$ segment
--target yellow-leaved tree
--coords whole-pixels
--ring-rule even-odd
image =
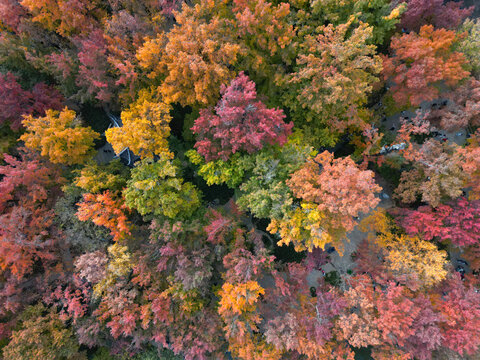
[[[126,110],[122,111],[121,116],[123,126],[109,128],[105,133],[108,142],[111,143],[114,150],[117,154],[127,147],[136,154],[143,158],[150,157],[163,153],[168,155],[169,158],[173,158],[173,154],[169,152],[167,140],[170,134],[170,129],[169,124],[171,120],[170,112],[171,107],[163,102],[153,89],[150,90],[142,89],[139,93],[138,99]]]
[[[363,220],[361,224],[361,230],[369,232],[369,236],[370,240],[375,242],[382,250],[387,269],[391,272],[394,277],[408,281],[413,281],[419,285],[427,287],[435,285],[446,278],[447,273],[446,266],[448,262],[446,252],[438,249],[435,244],[424,240],[417,236],[409,236],[402,233],[400,228],[388,217],[384,209],[376,211],[371,215]]]
[[[80,119],[76,116],[76,112],[65,107],[61,112],[47,109],[45,117],[24,116],[22,123],[26,129],[26,133],[21,136],[20,140],[24,141],[26,147],[32,149],[40,151],[42,156],[47,156],[52,163],[60,163],[70,165],[83,163],[92,156],[94,140],[100,138],[99,134],[89,127],[82,127]]]

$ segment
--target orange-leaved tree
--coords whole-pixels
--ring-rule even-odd
[[[181,105],[212,104],[218,99],[220,86],[229,81],[236,75],[232,68],[237,61],[242,48],[234,40],[234,35],[229,28],[227,20],[215,14],[215,7],[219,5],[216,1],[202,1],[191,7],[183,5],[181,12],[175,12],[176,23],[169,33],[147,41],[137,54],[140,65],[148,71],[150,78],[161,77],[160,91],[167,103],[179,102]]]
[[[118,241],[126,239],[131,233],[132,226],[128,220],[127,215],[129,211],[123,200],[118,198],[107,190],[103,193],[99,194],[94,194],[86,193],[82,202],[78,204],[79,208],[78,209],[77,216],[81,221],[92,220],[96,225],[105,227],[109,229],[114,240]]]
[[[45,116],[36,118],[30,115],[24,117],[23,124],[26,129],[26,133],[19,138],[24,141],[26,147],[32,149],[40,151],[42,156],[47,156],[52,163],[61,163],[69,165],[83,163],[92,155],[94,140],[99,138],[99,134],[94,131],[89,127],[85,127],[81,126],[81,122],[74,111],[64,108],[61,112],[52,110],[47,110]]]
[[[385,80],[390,80],[394,83],[390,90],[395,101],[402,105],[407,104],[417,106],[423,101],[428,101],[437,98],[440,92],[438,86],[443,83],[452,88],[468,76],[469,72],[465,68],[467,62],[462,53],[454,51],[453,47],[459,38],[455,32],[444,29],[435,30],[432,25],[426,25],[421,27],[418,34],[414,32],[394,37],[391,43],[392,55],[388,57],[384,56],[384,68],[383,73]]]
[[[360,213],[365,213],[378,204],[380,200],[374,195],[382,189],[375,183],[373,171],[367,170],[361,170],[350,157],[335,159],[332,153],[325,151],[314,158],[310,158],[301,169],[297,170],[287,182],[294,195],[302,200],[301,207],[297,208],[285,219],[272,221],[270,231],[275,232],[279,229],[283,245],[292,242],[298,252],[306,249],[310,251],[315,247],[323,247],[328,242],[337,242],[343,238],[347,232],[351,231],[357,223],[355,219]]]

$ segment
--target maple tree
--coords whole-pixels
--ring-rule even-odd
[[[183,182],[182,178],[177,177],[179,170],[178,166],[169,159],[169,157],[162,153],[157,161],[147,158],[141,161],[131,172],[131,179],[127,182],[127,186],[124,192],[125,202],[128,206],[137,210],[140,214],[145,215],[149,214],[160,215],[172,218],[179,216],[187,217],[193,213],[200,205],[200,194],[193,184],[187,182]]]
[[[386,250],[385,260],[389,271],[397,278],[407,277],[410,282],[410,279],[418,281],[419,284],[427,287],[437,284],[446,277],[447,273],[446,266],[447,262],[446,260],[447,254],[443,251],[439,251],[435,245],[429,242],[421,240],[417,237],[398,236],[388,239],[382,239],[381,241]]]
[[[251,211],[256,217],[263,218],[281,218],[289,211],[292,206],[294,201],[294,197],[291,190],[285,182],[293,172],[302,167],[308,157],[313,151],[311,147],[302,144],[301,139],[291,138],[284,146],[264,148],[252,159],[251,167],[247,169],[246,179],[238,186],[240,191],[237,202],[240,208]]]
[[[171,108],[151,92],[144,90],[139,92],[137,100],[131,104],[128,110],[124,110],[121,114],[122,126],[108,128],[105,134],[108,142],[112,144],[114,151],[118,154],[127,147],[136,154],[140,155],[142,158],[149,157],[163,153],[173,156],[169,151],[167,138],[170,136],[170,129],[169,124],[171,120],[170,112]]]
[[[52,228],[54,215],[51,209],[55,199],[55,194],[59,194],[58,186],[63,180],[57,170],[50,165],[44,163],[30,153],[23,153],[20,160],[8,155],[4,156],[5,166],[0,167],[0,172],[3,176],[0,186],[1,197],[0,206],[2,213],[0,217],[0,233],[2,244],[0,251],[0,267],[3,272],[9,273],[18,279],[22,278],[31,271],[36,259],[41,259],[47,263],[55,258],[54,246],[57,239]]]
[[[449,290],[437,304],[437,308],[441,314],[446,318],[440,325],[441,333],[444,339],[444,346],[453,350],[461,354],[472,354],[476,352],[480,345],[480,336],[477,325],[478,319],[477,313],[480,309],[478,305],[478,300],[480,296],[472,287],[465,286],[458,275],[457,275],[448,280]]]
[[[65,242],[69,246],[71,254],[80,254],[85,252],[89,252],[104,248],[111,239],[109,232],[106,228],[96,225],[91,221],[80,221],[76,215],[78,209],[76,204],[82,200],[82,189],[70,184],[62,187],[63,195],[57,199],[53,210],[55,214],[54,222],[55,226],[59,229]],[[74,262],[72,258],[72,263]]]
[[[42,83],[36,84],[30,91],[22,89],[21,85],[17,82],[17,78],[10,72],[5,75],[0,74],[0,123],[9,122],[10,126],[13,130],[20,130],[22,119],[22,115],[28,115],[33,114],[43,116],[45,115],[45,111],[49,109],[58,110],[62,108],[63,97],[57,90]]]
[[[415,210],[406,209],[398,211],[400,223],[407,233],[411,235],[419,235],[425,240],[431,240],[435,238],[441,241],[448,241],[457,246],[467,246],[477,244],[480,239],[477,228],[479,225],[478,219],[480,215],[480,203],[478,200],[470,201],[462,197],[446,204],[441,204],[435,208],[428,206],[422,206]]]
[[[292,109],[292,114],[295,125],[305,130],[307,136],[317,143],[325,145],[333,145],[341,134],[348,128],[364,128],[368,118],[368,112],[363,107],[367,99],[367,95],[372,89],[374,83],[378,81],[377,75],[381,72],[381,58],[375,54],[375,46],[368,43],[372,35],[372,28],[365,24],[361,24],[350,31],[354,19],[350,19],[347,23],[336,26],[330,25],[321,27],[318,31],[318,35],[308,35],[302,45],[302,49],[297,59],[297,70],[285,79],[288,89],[286,96],[286,105]]]
[[[98,100],[108,102],[113,98],[116,89],[114,79],[110,74],[110,66],[108,62],[107,46],[103,31],[98,29],[76,39],[79,48],[78,57],[79,64],[78,73],[76,77],[76,85],[84,90],[77,93],[75,97],[82,101],[93,97]]]
[[[72,329],[65,326],[57,313],[52,309],[47,309],[41,304],[27,308],[20,317],[22,325],[20,329],[12,333],[12,338],[10,342],[3,350],[4,359],[13,360],[25,360],[40,357],[46,360],[75,359],[79,360],[86,359],[86,354],[79,352],[79,345],[76,340]]]
[[[9,120],[12,128],[18,130],[21,126],[22,115],[28,107],[28,96],[24,96],[27,94],[18,83],[15,76],[8,72],[6,75],[1,75],[0,78],[1,110],[0,120],[3,123]]]
[[[370,241],[372,241],[382,249],[382,264],[377,263],[369,264],[368,261],[372,260],[377,261],[372,257],[364,259],[368,262],[363,264],[369,268],[378,269],[380,265],[396,280],[415,290],[420,286],[430,287],[437,284],[446,278],[447,274],[447,269],[446,252],[438,249],[435,245],[416,236],[410,236],[402,234],[391,218],[387,216],[385,211],[378,210],[368,217],[363,220],[361,224],[361,230],[369,232]],[[377,279],[384,280],[378,277],[379,273],[372,273]]]
[[[268,95],[270,104],[278,104],[280,89],[278,78],[285,74],[285,65],[289,66],[293,63],[297,45],[295,29],[290,20],[292,16],[291,4],[287,2],[276,4],[263,0],[247,1],[249,2],[234,0],[231,8],[224,9],[234,17],[233,25],[235,33],[239,37],[238,42],[243,51],[241,55],[238,67],[247,70],[250,78],[255,81],[261,94]]]
[[[287,137],[290,133],[294,123],[287,124],[283,121],[285,117],[281,109],[268,109],[262,102],[257,100],[255,85],[242,71],[231,83],[228,87],[222,86],[221,91],[222,97],[215,109],[216,115],[209,110],[201,110],[200,117],[196,120],[192,130],[197,136],[195,147],[200,154],[204,156],[207,162],[216,159],[228,160],[229,156],[239,151],[244,151],[252,153],[261,149],[267,144],[277,144],[282,145],[287,141]]]
[[[453,47],[458,40],[456,32],[443,29],[436,29],[431,25],[424,25],[420,29],[418,34],[413,32],[392,38],[391,48],[394,53],[391,57],[383,57],[383,75],[386,80],[390,80],[394,83],[390,90],[395,101],[400,104],[410,104],[417,107],[423,101],[433,100],[439,96],[438,84],[443,81],[448,87],[453,87],[468,76],[469,72],[465,68],[467,61],[462,53],[454,51]]]
[[[422,25],[431,24],[438,28],[456,29],[461,24],[463,20],[473,13],[474,7],[462,8],[463,2],[449,1],[445,2],[440,0],[407,0],[407,11],[403,14],[402,19],[401,26],[413,31],[418,31]]]
[[[83,196],[83,201],[77,204],[78,206],[77,216],[81,221],[92,220],[96,225],[105,227],[109,229],[115,241],[120,241],[125,239],[131,234],[131,224],[129,223],[127,215],[129,210],[123,200],[107,190],[105,192],[97,194],[85,193]]]
[[[302,245],[303,239],[309,239],[306,247],[310,252],[313,246],[324,247],[325,243],[334,240],[339,241],[348,232],[352,230],[356,224],[354,218],[363,212],[367,212],[378,204],[379,200],[374,194],[382,189],[374,183],[373,172],[366,170],[360,170],[350,158],[334,159],[331,153],[325,151],[314,158],[310,158],[303,167],[296,171],[286,182],[296,197],[302,199],[301,207],[295,210],[284,223],[274,220],[270,226],[272,233],[279,229],[283,244],[293,242],[298,252],[306,248]]]
[[[412,203],[420,196],[423,201],[434,207],[438,206],[444,199],[453,199],[460,196],[466,180],[466,176],[462,169],[462,158],[458,150],[454,145],[436,140],[430,139],[423,144],[419,149],[413,149],[409,155],[414,161],[412,170],[402,172],[399,185],[395,191],[397,197],[406,203]]]
[[[466,32],[467,36],[458,44],[458,50],[463,53],[466,58],[471,69],[472,74],[478,77],[480,74],[480,61],[476,55],[480,48],[480,20],[466,19],[462,25],[460,29],[461,32]]]
[[[137,69],[138,62],[136,58],[136,52],[144,44],[144,38],[160,31],[157,18],[150,19],[144,15],[144,11],[156,11],[155,6],[151,10],[149,5],[155,5],[151,3],[144,5],[145,10],[132,13],[124,9],[119,9],[112,14],[105,22],[104,35],[105,42],[107,46],[107,60],[110,66],[110,70],[114,75],[115,79],[115,84],[119,89],[119,96],[123,103],[127,103],[135,99],[139,77]]]
[[[335,0],[322,0],[311,3],[307,3],[309,7],[301,6],[298,16],[309,28],[306,28],[311,32],[316,23],[331,23],[335,25],[345,24],[351,16],[355,16],[356,19],[371,26],[373,30],[372,39],[376,44],[382,44],[394,29],[396,24],[400,21],[400,17],[406,9],[406,3],[401,3],[394,7],[388,0],[379,0],[375,1],[361,0],[347,0],[339,3]],[[298,30],[305,32],[305,28]]]
[[[122,164],[120,160],[114,160],[105,165],[99,165],[94,162],[87,163],[81,170],[76,171],[77,175],[73,183],[78,187],[90,193],[95,194],[108,190],[114,192],[123,190],[130,175],[127,167]]]
[[[76,116],[75,111],[64,108],[61,112],[52,110],[47,110],[45,116],[36,118],[30,115],[24,117],[22,122],[26,129],[26,133],[19,138],[24,141],[26,147],[31,149],[40,150],[42,156],[48,156],[53,163],[63,163],[69,165],[83,163],[86,159],[92,155],[94,140],[99,138],[99,134],[95,132],[89,127],[82,127],[80,121]]]
[[[478,126],[480,119],[480,82],[472,78],[446,96],[451,99],[447,106],[441,109],[430,110],[425,113],[420,112],[416,115],[419,121],[427,121],[432,125],[438,128],[443,129],[449,132],[460,130],[470,126]]]
[[[378,294],[374,290],[372,282],[368,278],[359,276],[353,283],[351,287],[345,293],[345,299],[349,308],[355,311],[347,311],[341,315],[338,321],[338,326],[341,332],[339,336],[342,339],[346,339],[352,346],[359,347],[372,345],[377,346],[381,344],[381,339],[382,335],[377,325],[377,314],[375,306]]]
[[[104,11],[100,5],[100,1],[74,0],[63,0],[59,1],[43,0],[39,1],[29,0],[21,0],[20,4],[27,9],[33,16],[33,20],[41,24],[48,30],[55,31],[64,36],[84,32],[89,30],[98,25],[98,21],[106,15]]]
[[[205,105],[214,103],[218,98],[218,93],[220,85],[234,78],[235,73],[229,68],[237,62],[242,49],[233,40],[226,23],[225,19],[214,15],[215,1],[202,1],[192,7],[183,4],[181,11],[175,14],[176,25],[165,35],[161,34],[159,38],[147,41],[137,54],[141,66],[151,71],[149,76],[153,78],[159,75],[164,78],[159,88],[165,102],[169,103],[178,102],[183,105],[191,105],[200,104]]]
[[[206,181],[208,185],[225,183],[229,187],[234,188],[240,184],[244,178],[246,171],[252,166],[249,164],[250,156],[245,156],[238,152],[230,156],[228,162],[221,159],[206,162],[204,157],[192,148],[185,153],[192,164],[199,166],[198,170],[198,174]]]
[[[22,19],[25,15],[25,10],[22,8],[17,0],[5,0],[0,3],[0,20],[2,24],[2,28],[5,27],[14,31],[17,32],[19,31],[19,26],[22,21]]]

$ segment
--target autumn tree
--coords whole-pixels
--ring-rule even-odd
[[[437,239],[442,242],[448,241],[457,246],[465,246],[474,245],[480,242],[479,228],[480,224],[478,220],[480,217],[480,200],[469,201],[462,197],[446,204],[441,204],[435,208],[428,206],[422,206],[415,210],[404,209],[396,211],[400,215],[399,220],[401,225],[409,235],[419,235],[425,240]]]
[[[480,81],[472,78],[450,93],[444,95],[449,98],[447,106],[440,108],[417,113],[417,117],[419,121],[427,121],[433,126],[437,128],[443,129],[449,132],[461,130],[471,126],[478,126],[480,123]]]
[[[127,215],[129,211],[123,200],[107,190],[103,193],[95,194],[87,193],[83,195],[83,201],[77,204],[78,206],[77,217],[82,221],[90,220],[95,224],[99,226],[103,226],[110,230],[112,236],[115,241],[125,240],[131,233],[132,226],[129,221]]]
[[[222,86],[221,90],[222,98],[216,106],[214,115],[210,110],[201,110],[200,117],[196,120],[192,130],[197,136],[196,148],[199,153],[204,156],[207,162],[216,159],[228,160],[229,156],[239,151],[251,153],[258,151],[267,144],[277,144],[282,145],[287,141],[287,137],[290,133],[294,123],[285,124],[284,120],[285,116],[281,109],[268,109],[262,102],[257,100],[255,85],[242,71],[238,77],[233,80],[228,87]]]
[[[104,34],[103,34],[107,48],[107,60],[110,66],[111,71],[116,79],[115,84],[119,89],[119,96],[123,104],[128,103],[135,99],[139,77],[138,67],[138,61],[136,57],[136,52],[143,44],[146,37],[151,36],[160,31],[159,24],[161,22],[159,15],[149,16],[148,11],[157,11],[155,2],[148,2],[140,5],[137,1],[138,10],[130,11],[123,9],[116,11],[105,21]]]
[[[439,283],[447,277],[447,256],[446,252],[438,249],[435,244],[424,240],[416,236],[409,236],[401,233],[401,229],[396,226],[394,222],[385,212],[379,210],[363,220],[361,226],[361,230],[369,232],[369,239],[382,249],[382,255],[385,268],[395,280],[400,282],[415,290],[420,286],[426,287],[430,287]]]
[[[83,102],[88,99],[96,99],[105,102],[111,101],[117,89],[115,85],[115,79],[111,74],[110,65],[108,62],[107,46],[102,29],[95,29],[86,35],[76,38],[75,41],[78,45],[79,50],[77,54],[79,63],[78,74],[76,77],[76,85],[83,89],[73,96]]]
[[[89,162],[80,170],[76,171],[77,176],[74,181],[74,184],[87,192],[94,194],[108,190],[114,192],[122,191],[125,186],[130,174],[128,169],[118,158],[104,165],[100,165],[94,162]]]
[[[466,286],[461,280],[458,275],[453,275],[445,285],[445,289],[448,289],[445,295],[436,304],[436,308],[445,319],[440,325],[443,340],[442,345],[462,355],[467,354],[472,355],[477,352],[480,345],[480,334],[478,330],[478,324],[480,317],[480,313],[479,301],[480,295],[474,288]]]
[[[296,208],[288,218],[280,221],[274,220],[270,226],[272,233],[279,229],[282,237],[281,243],[287,244],[293,242],[298,252],[307,248],[310,252],[314,246],[323,248],[326,242],[341,240],[347,232],[352,231],[356,224],[355,218],[361,213],[365,213],[378,204],[379,200],[374,194],[382,189],[374,183],[373,172],[366,170],[360,170],[350,158],[334,159],[331,153],[325,151],[314,158],[310,158],[303,167],[296,171],[286,182],[296,197],[302,200],[301,207]]]
[[[127,147],[136,154],[144,158],[164,153],[171,157],[174,155],[169,152],[167,139],[170,134],[170,129],[169,124],[171,120],[170,111],[170,106],[164,103],[151,91],[143,89],[139,92],[137,100],[131,104],[128,110],[122,111],[121,115],[122,123],[122,127],[113,127],[107,130],[105,134],[108,142],[112,144],[114,151],[118,154]]]
[[[454,51],[453,47],[459,39],[455,32],[444,29],[436,29],[431,25],[423,25],[418,34],[413,32],[394,37],[391,42],[392,56],[383,58],[383,75],[386,80],[390,80],[394,83],[390,90],[395,101],[400,105],[407,104],[417,106],[423,101],[433,100],[439,96],[438,84],[443,83],[452,88],[469,75],[465,68],[467,61],[462,53]]]
[[[81,254],[85,252],[89,252],[105,248],[111,240],[108,230],[104,227],[95,225],[92,221],[83,221],[79,220],[76,214],[78,209],[77,203],[81,201],[83,193],[82,189],[71,184],[62,186],[63,195],[56,200],[54,208],[55,215],[54,224],[61,232],[63,239],[68,246],[72,255]]]
[[[382,335],[377,325],[377,312],[375,307],[378,294],[374,289],[371,280],[364,276],[359,276],[351,280],[351,287],[345,292],[344,297],[348,307],[354,311],[347,311],[339,316],[338,327],[340,331],[339,338],[347,340],[350,345],[356,347],[377,346],[381,344],[381,339]]]
[[[364,23],[352,29],[354,20],[350,19],[347,23],[336,26],[330,25],[318,28],[318,35],[307,35],[301,46],[301,50],[297,60],[297,67],[295,72],[286,78],[286,84],[285,104],[292,109],[292,115],[296,126],[305,130],[307,138],[311,139],[312,143],[327,145],[334,145],[340,134],[348,128],[363,129],[369,118],[368,111],[362,107],[366,103],[368,94],[378,80],[377,76],[381,70],[381,59],[375,52],[375,46],[369,43],[373,29]]]
[[[31,154],[23,153],[20,160],[6,154],[4,159],[7,165],[0,167],[0,172],[3,176],[0,186],[1,197],[0,206],[2,213],[0,220],[0,235],[2,242],[0,249],[0,268],[7,278],[8,274],[20,279],[31,272],[34,263],[38,259],[47,263],[56,257],[54,247],[58,237],[52,229],[54,213],[52,207],[59,193],[58,184],[64,181],[57,170],[52,166],[41,161]]]
[[[35,358],[41,358],[47,360],[60,360],[64,359],[73,360],[82,360],[87,359],[86,354],[80,352],[78,344],[71,328],[66,326],[54,309],[46,309],[41,303],[26,309],[21,315],[20,319],[21,323],[21,327],[12,333],[11,341],[3,349],[3,355],[5,360],[25,360]]]
[[[267,289],[265,308],[273,310],[268,313],[270,318],[265,327],[265,335],[267,342],[284,351],[290,351],[286,353],[297,352],[309,359],[319,359],[323,360],[332,359],[338,360],[343,359],[353,359],[353,353],[347,344],[339,339],[338,334],[337,323],[348,304],[345,300],[342,292],[321,281],[316,286],[313,295],[307,284],[307,276],[311,270],[306,268],[304,263],[298,264],[290,263],[282,274],[278,273],[274,274],[275,287]]]
[[[183,4],[181,12],[175,13],[176,23],[167,35],[161,34],[158,38],[147,41],[137,54],[140,66],[146,69],[150,77],[160,76],[162,80],[159,89],[165,102],[170,103],[178,102],[182,105],[212,105],[218,98],[220,86],[234,78],[235,73],[231,68],[238,60],[242,48],[234,42],[226,20],[215,13],[215,7],[219,5],[216,1],[202,1],[192,7]]]
[[[287,1],[276,4],[263,0],[245,1],[234,0],[231,10],[228,6],[227,10],[233,18],[234,31],[239,37],[238,43],[244,49],[238,68],[247,70],[250,78],[255,81],[260,93],[269,96],[269,104],[280,104],[280,85],[277,79],[286,74],[286,67],[293,64],[297,46],[295,28],[291,22],[292,15],[291,6]]]
[[[480,132],[478,129],[473,136],[468,140],[468,144],[463,148],[458,149],[457,151],[462,158],[462,169],[466,174],[466,183],[465,185],[472,188],[469,195],[469,198],[476,200],[480,199],[480,181],[479,183],[480,175],[480,145]]]
[[[422,240],[417,237],[411,237],[399,235],[386,239],[377,239],[386,251],[385,261],[388,268],[395,278],[404,280],[412,283],[417,282],[422,286],[428,287],[437,284],[447,276],[447,255],[445,251],[439,251],[435,244]]]
[[[407,11],[403,14],[402,19],[401,26],[412,31],[418,31],[421,27],[421,26],[430,24],[438,28],[456,29],[462,22],[465,18],[472,14],[474,7],[462,8],[463,2],[436,0],[407,0]]]
[[[237,202],[240,208],[244,210],[248,210],[258,218],[274,218],[281,219],[288,213],[294,202],[294,197],[291,190],[285,182],[289,178],[291,174],[300,169],[313,152],[312,148],[303,144],[300,138],[292,138],[282,147],[277,146],[264,148],[251,159],[251,168],[248,169],[245,180],[238,186],[239,190]]]
[[[28,109],[29,105],[28,96],[28,92],[24,91],[12,73],[8,73],[5,75],[0,75],[0,95],[1,107],[0,119],[1,123],[8,121],[10,121],[10,125],[12,129],[17,130],[21,127],[22,114]]]
[[[174,218],[178,216],[187,217],[193,213],[200,205],[200,194],[193,184],[184,181],[179,176],[179,169],[177,165],[168,158],[165,154],[161,154],[157,162],[147,158],[141,161],[131,172],[131,178],[127,183],[127,187],[124,192],[125,201],[128,206],[136,210],[143,215],[153,214],[157,216],[165,216],[170,218]]]
[[[229,350],[236,356],[243,359],[253,358],[272,359],[277,359],[281,353],[273,346],[268,344],[257,335],[250,334],[258,331],[258,326],[261,321],[261,317],[257,313],[257,305],[260,296],[264,294],[264,289],[255,281],[249,281],[246,283],[233,285],[229,283],[224,283],[219,293],[220,301],[219,313],[226,323],[225,330],[227,338],[231,339]]]
[[[478,77],[480,74],[480,61],[476,55],[480,50],[480,21],[478,20],[466,19],[459,30],[462,32],[466,32],[466,37],[459,42],[458,46],[458,50],[463,53],[466,58],[471,69],[472,74]]]
[[[0,124],[8,121],[12,130],[19,130],[22,124],[22,115],[29,115],[44,116],[47,109],[60,110],[62,107],[63,97],[56,89],[43,83],[38,83],[30,90],[24,90],[18,82],[16,76],[9,72],[6,75],[0,74]]]
[[[309,159],[306,164],[292,175],[287,184],[292,190],[295,196],[304,200],[318,204],[318,209],[322,211],[327,211],[333,214],[338,213],[348,217],[356,217],[362,212],[366,212],[377,205],[379,200],[375,198],[375,193],[381,190],[379,186],[375,184],[373,172],[368,170],[360,170],[352,160],[348,157],[344,158],[334,159],[333,154],[326,151],[316,156],[314,159]],[[339,192],[340,187],[339,182],[344,184],[343,189]],[[345,228],[351,228],[352,226],[346,224]],[[348,186],[346,180],[350,183]]]
[[[22,122],[27,131],[21,138],[25,143],[25,146],[32,149],[40,150],[42,156],[47,156],[54,163],[63,163],[69,165],[83,163],[86,159],[92,155],[94,140],[100,136],[90,128],[81,126],[81,122],[73,110],[66,108],[60,112],[52,110],[46,110],[46,117],[40,117],[26,116]]]
[[[394,7],[388,0],[371,1],[365,0],[347,0],[340,3],[335,0],[321,0],[310,3],[301,1],[295,2],[295,6],[300,8],[296,16],[301,22],[302,26],[297,29],[302,34],[307,34],[315,32],[316,23],[331,23],[336,26],[348,22],[352,15],[358,20],[369,25],[373,29],[372,42],[376,44],[383,44],[389,37],[395,28],[395,26],[400,20],[401,15],[406,9],[406,3],[401,3]]]
[[[425,202],[434,207],[438,206],[443,200],[454,199],[460,196],[466,180],[466,175],[462,168],[462,158],[455,145],[430,139],[421,146],[413,149],[410,154],[413,161],[413,169],[402,172],[399,185],[395,191],[397,197],[405,203],[411,203],[416,201],[420,197]]]
[[[64,181],[58,169],[31,153],[22,150],[18,159],[8,155],[4,158],[6,164],[0,168],[2,179],[0,183],[0,210],[2,214],[0,218],[0,270],[3,285],[0,291],[0,317],[10,313],[9,318],[14,321],[15,317],[10,317],[23,309],[28,304],[38,300],[48,289],[47,284],[61,276],[63,270],[72,264],[68,256],[69,249],[55,223],[55,215],[52,208],[60,193],[59,187]]]
[[[252,156],[243,154],[238,152],[230,156],[228,162],[221,159],[206,162],[204,157],[198,153],[194,148],[185,153],[191,163],[198,166],[198,174],[206,181],[208,185],[219,184],[217,185],[224,184],[231,188],[235,188],[240,184],[241,184],[246,175],[246,172],[252,167],[250,163]]]
[[[21,6],[17,0],[2,0],[0,3],[0,17],[1,27],[13,30],[13,31],[18,32],[22,19],[25,15],[25,9]]]
[[[54,31],[63,36],[67,36],[88,31],[94,27],[99,25],[98,21],[106,15],[101,5],[100,1],[74,0],[62,0],[58,1],[44,0],[37,1],[33,0],[21,0],[20,3],[24,7],[33,15],[33,20],[41,24],[50,31]]]
[[[351,287],[345,292],[345,298],[348,303],[347,311],[341,315],[337,324],[342,338],[346,339],[351,345],[362,346],[372,346],[372,357],[376,359],[409,359],[414,356],[420,359],[428,359],[432,357],[432,352],[440,348],[442,344],[442,335],[440,327],[443,318],[429,298],[420,293],[414,292],[404,286],[389,282],[380,287],[372,283],[369,277],[358,275],[351,280]]]

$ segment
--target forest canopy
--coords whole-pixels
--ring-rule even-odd
[[[169,359],[308,360],[472,360],[480,357],[480,3],[465,0],[0,0],[0,358],[7,360],[164,360]]]

